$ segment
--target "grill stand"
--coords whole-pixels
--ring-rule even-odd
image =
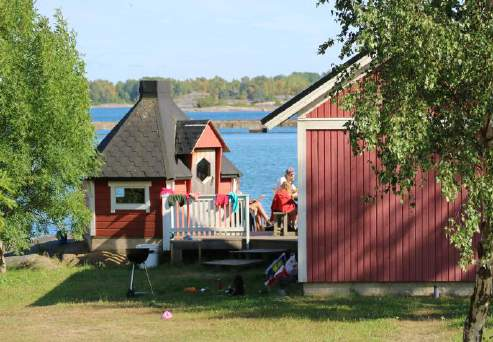
[[[132,263],[132,268],[130,278],[130,282],[129,289],[127,293],[127,297],[131,298],[137,296],[146,294],[148,292],[136,292],[133,286],[134,281],[135,263]],[[145,262],[143,264],[148,284],[151,291],[152,296],[155,296],[150,279]]]

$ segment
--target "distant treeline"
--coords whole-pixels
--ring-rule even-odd
[[[316,73],[300,72],[295,72],[287,76],[282,75],[273,77],[258,76],[252,78],[244,77],[239,80],[227,81],[220,77],[215,77],[210,79],[204,78],[199,78],[183,80],[168,79],[171,83],[173,96],[176,97],[193,93],[202,94],[199,98],[197,105],[202,107],[227,103],[228,101],[235,100],[243,101],[246,103],[283,100],[296,94],[314,82],[320,79],[321,75]],[[136,101],[138,97],[138,87],[139,81],[130,79],[124,82],[118,82],[115,84],[106,80],[96,80],[90,82],[90,96],[93,104],[118,103],[131,103]],[[153,77],[151,79],[163,79],[165,78]]]

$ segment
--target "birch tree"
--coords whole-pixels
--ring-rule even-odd
[[[320,46],[320,52],[325,54],[336,41],[342,45],[340,57],[344,58],[359,53],[372,56],[370,72],[379,76],[369,77],[357,85],[357,91],[345,97],[345,105],[354,111],[354,121],[348,125],[353,151],[375,150],[382,163],[376,171],[383,189],[392,191],[404,197],[415,184],[417,170],[435,170],[444,198],[453,202],[462,186],[468,193],[460,213],[450,221],[446,229],[451,243],[460,251],[462,267],[473,264],[477,269],[474,292],[471,298],[469,311],[464,326],[463,341],[481,341],[491,298],[492,287],[493,227],[493,133],[492,125],[493,101],[493,6],[491,0],[336,0],[334,4],[333,14],[342,27],[340,33]],[[478,246],[472,245],[475,238],[479,240]],[[320,0],[319,5],[332,1]]]

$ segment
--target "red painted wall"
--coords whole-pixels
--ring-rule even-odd
[[[206,127],[197,141],[195,147],[193,148],[222,148],[223,146],[221,143],[221,141],[210,126],[210,122]]]
[[[175,190],[174,188],[175,193],[181,194],[185,194],[189,192],[190,192],[190,180],[176,180],[175,183]]]
[[[307,201],[307,250],[308,282],[414,282],[437,281],[470,281],[474,279],[473,268],[464,273],[457,267],[458,253],[449,243],[445,236],[443,228],[449,218],[458,212],[464,193],[453,203],[448,203],[440,196],[440,188],[432,174],[418,175],[418,184],[424,179],[424,185],[413,190],[417,202],[414,209],[407,203],[401,204],[399,198],[390,194],[377,198],[373,202],[365,204],[362,198],[370,193],[377,183],[376,177],[367,160],[377,161],[374,153],[365,153],[361,156],[354,157],[350,149],[348,134],[341,130],[309,131],[307,133],[306,157]]]
[[[233,179],[229,178],[221,178],[221,183],[220,181],[218,193],[225,194],[229,193],[229,192],[233,191]]]
[[[96,225],[96,237],[127,237],[131,238],[138,237],[162,237],[162,218],[160,192],[161,188],[165,186],[165,180],[153,180],[150,189],[150,212],[148,213],[142,210],[117,210],[115,213],[111,213],[111,208],[110,189],[107,180],[95,180],[95,203]]]
[[[307,114],[307,118],[329,118],[346,117],[350,117],[352,116],[350,112],[342,110],[339,106],[339,104],[343,95],[339,94],[332,99],[329,99],[319,105]]]

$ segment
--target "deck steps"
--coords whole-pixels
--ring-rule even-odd
[[[203,265],[212,266],[236,267],[246,267],[260,264],[264,261],[261,259],[223,259],[221,260],[216,260],[204,262],[202,263]]]
[[[265,255],[276,254],[280,254],[286,251],[286,249],[272,248],[259,248],[255,249],[251,249],[235,250],[230,251],[231,254],[238,255]]]

